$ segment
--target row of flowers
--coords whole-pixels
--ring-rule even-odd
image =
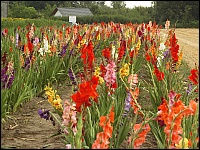
[[[150,21],[148,24],[123,24],[111,22],[107,24],[103,23],[98,23],[70,26],[63,25],[60,29],[56,27],[44,27],[39,30],[37,30],[34,24],[30,25],[25,29],[14,29],[15,36],[8,36],[8,29],[3,29],[2,34],[3,38],[2,43],[9,51],[3,54],[2,60],[4,60],[2,72],[3,76],[2,81],[4,90],[12,88],[13,77],[15,72],[9,67],[12,63],[7,60],[7,53],[13,57],[15,53],[20,61],[20,67],[31,76],[37,71],[41,76],[45,74],[47,69],[54,71],[50,76],[45,76],[42,84],[39,88],[43,88],[50,103],[61,118],[56,118],[54,114],[49,110],[39,110],[38,113],[41,118],[52,121],[54,126],[57,121],[60,125],[65,142],[66,148],[119,148],[123,142],[127,141],[127,148],[140,148],[145,141],[146,135],[151,131],[156,139],[158,148],[197,148],[198,138],[198,99],[197,95],[198,81],[198,68],[192,69],[187,81],[188,87],[187,91],[184,91],[184,84],[179,81],[180,76],[179,71],[181,64],[182,52],[179,52],[179,46],[173,29],[169,29],[170,22],[166,20],[165,31],[165,38],[161,35],[160,28],[157,24]],[[47,83],[51,78],[58,79],[59,74],[68,75],[71,81],[72,89],[71,98],[63,101],[49,82],[47,87]],[[147,99],[141,99],[143,91],[141,84],[145,84],[150,97],[149,101],[153,107],[152,111],[148,111],[140,105]],[[141,71],[145,71],[147,78],[140,77]],[[63,63],[66,64],[59,68],[57,67]],[[55,64],[52,69],[52,61]],[[9,73],[11,77],[5,77]],[[34,85],[36,84],[33,77]]]

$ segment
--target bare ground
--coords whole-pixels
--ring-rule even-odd
[[[40,118],[37,111],[41,108],[52,110],[52,108],[48,101],[41,97],[35,97],[24,105],[18,111],[10,116],[14,119],[9,119],[5,124],[1,124],[1,148],[6,148],[29,149],[64,149],[65,145],[61,142],[59,136],[53,137],[49,137],[58,132],[59,127],[58,125],[54,126],[50,122]],[[183,60],[185,60],[191,68],[194,68],[195,64],[199,65],[199,29],[176,29],[175,33],[177,37],[179,46],[180,46],[180,50],[183,49]],[[71,88],[64,85],[57,89],[62,100],[69,99],[71,92]],[[141,148],[156,149],[156,142],[152,135],[148,134],[145,142]],[[42,102],[43,103],[37,103]]]

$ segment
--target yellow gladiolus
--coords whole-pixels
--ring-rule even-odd
[[[129,75],[129,69],[130,71],[129,66],[130,64],[129,63],[125,63],[121,69],[120,70],[120,77],[123,78],[124,78],[124,77]]]
[[[184,138],[182,138],[179,142],[179,144],[175,144],[176,148],[178,148],[183,149],[181,148],[185,149],[188,149],[188,142],[189,142],[187,138],[182,139]]]

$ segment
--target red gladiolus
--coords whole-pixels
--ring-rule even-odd
[[[151,59],[151,57],[147,52],[145,55],[145,58],[149,63]]]
[[[30,54],[33,50],[33,46],[34,47],[32,43],[29,41],[28,42],[28,46],[29,52]]]
[[[110,59],[111,55],[111,52],[109,48],[106,48],[102,50],[102,57],[103,55],[106,59]]]
[[[193,84],[197,85],[198,83],[198,78],[199,74],[197,70],[198,69],[193,69],[189,72],[192,74],[188,77],[193,83]]]
[[[5,28],[4,31],[6,34],[7,36],[8,32],[8,28]]]
[[[81,53],[82,53],[81,57],[84,61],[84,65],[88,66],[90,69],[92,66],[92,64],[95,58],[95,56],[93,52],[93,47],[92,42],[91,40],[87,46],[86,45],[82,48]]]
[[[107,70],[106,69],[104,65],[102,63],[100,66],[101,74],[100,75],[103,79],[105,75]]]
[[[158,80],[158,81],[162,81],[164,78],[164,73],[158,70],[157,66],[155,64],[154,67],[154,73],[156,76]]]
[[[98,84],[98,77],[95,76],[94,75],[90,81],[83,81],[79,86],[79,91],[78,91],[74,94],[71,96],[72,100],[76,103],[76,107],[77,111],[81,112],[81,107],[84,103],[84,107],[90,106],[91,105],[90,100],[92,99],[96,102],[97,102],[98,92],[97,94],[96,88]]]
[[[124,39],[121,43],[119,48],[118,49],[118,60],[121,60],[123,56],[125,53],[126,45],[126,41]]]
[[[175,61],[173,62],[177,62],[178,61],[178,57],[179,45],[177,44],[177,40],[175,34],[175,32],[170,39],[170,44],[171,48],[170,48],[172,59]]]

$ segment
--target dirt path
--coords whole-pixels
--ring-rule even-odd
[[[25,105],[12,115],[11,115],[14,119],[15,120],[9,119],[6,124],[2,124],[1,129],[1,146],[5,148],[29,149],[61,149],[65,148],[65,145],[61,142],[60,137],[61,136],[49,137],[52,135],[59,132],[59,127],[57,121],[55,126],[54,127],[50,120],[41,119],[39,115],[38,114],[38,110],[42,108],[48,109],[52,111],[52,107],[47,100],[41,97],[35,97],[30,101],[25,104]],[[57,89],[58,93],[63,101],[67,99],[69,99],[71,88],[72,87],[67,86],[63,86]],[[9,129],[10,125],[15,128]],[[37,103],[40,102],[42,103]],[[17,125],[16,127],[14,126]]]
[[[17,125],[14,129],[9,129],[10,124],[12,127],[15,125],[13,120],[9,119],[7,123],[1,125],[1,146],[5,148],[33,149],[62,149],[66,147],[60,140],[60,136],[54,137],[48,137],[58,132],[58,124],[54,127],[51,122],[40,118],[37,111],[41,108],[44,108],[52,110],[52,108],[48,101],[43,98],[39,97],[35,97],[29,102],[28,102],[21,108],[17,112],[12,115],[15,119]],[[188,65],[192,68],[194,67],[194,63],[197,63],[199,66],[199,29],[176,29],[175,33],[176,33],[180,50],[183,49],[183,60],[187,61]],[[69,99],[71,92],[71,87],[63,86],[57,89],[62,100]],[[142,147],[150,148],[149,146],[153,147],[156,145],[152,145],[153,142],[151,137],[149,137],[149,141]],[[44,102],[37,104],[39,102],[44,100]]]

